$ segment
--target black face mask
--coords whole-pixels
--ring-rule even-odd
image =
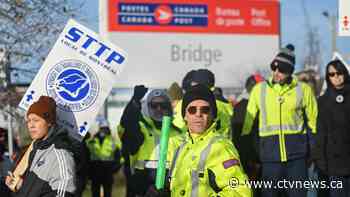
[[[99,132],[98,133],[98,137],[100,138],[104,138],[106,136],[105,132],[101,131]]]

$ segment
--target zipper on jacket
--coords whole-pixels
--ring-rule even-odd
[[[281,96],[279,96],[280,111],[279,115],[280,113],[280,124],[279,139],[280,151],[281,161],[283,162],[287,161],[285,147],[285,142],[283,133],[282,128],[282,105],[284,101],[283,97]]]

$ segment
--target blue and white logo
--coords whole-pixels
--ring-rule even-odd
[[[50,71],[47,78],[46,83],[46,87],[48,95],[54,98],[62,110],[75,112],[84,110],[91,106],[95,101],[98,95],[99,91],[99,82],[96,73],[86,64],[80,61],[76,60],[65,60],[55,65]]]

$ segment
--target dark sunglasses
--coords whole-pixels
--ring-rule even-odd
[[[290,67],[286,65],[282,64],[279,65],[271,64],[271,70],[275,72],[278,68],[278,70],[279,72],[284,74],[288,74],[292,72]]]
[[[166,103],[164,102],[151,102],[150,105],[151,108],[154,109],[160,108],[162,109],[166,109],[170,106]]]
[[[340,72],[330,72],[329,71],[328,76],[333,77],[336,75],[339,76],[344,74]]]
[[[207,114],[205,115],[209,114],[210,110],[210,107],[208,106],[197,107],[195,106],[190,106],[187,110],[189,114],[193,115],[197,113],[197,110],[198,108],[201,114]]]

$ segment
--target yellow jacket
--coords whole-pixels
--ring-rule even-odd
[[[87,140],[87,146],[90,152],[91,161],[92,160],[108,161],[112,161],[114,160],[115,152],[117,149],[117,147],[111,135],[106,135],[104,140],[103,141],[102,145],[97,137]]]
[[[305,123],[313,133],[316,133],[317,103],[313,92],[310,86],[305,83],[299,82],[295,77],[290,84],[281,85],[276,83],[272,83],[272,77],[268,81],[257,84],[252,90],[247,107],[247,111],[243,127],[242,135],[249,134],[258,111],[259,113],[260,158],[263,161],[271,161],[273,162],[280,161],[284,162],[293,159],[301,158],[306,156],[308,147]]]
[[[153,123],[153,121],[149,118],[144,117],[143,120],[139,122],[140,127],[140,131],[141,131],[144,137],[143,143],[136,154],[130,156],[131,167],[141,170],[147,168],[156,169],[158,164],[160,147],[160,138],[161,130],[156,128],[156,127]],[[168,154],[167,159],[172,157],[171,153],[175,152],[169,148],[174,147],[175,149],[179,142],[180,138],[176,137],[181,133],[171,125],[169,133],[169,143],[173,143],[174,146],[168,147]],[[167,163],[167,169],[170,165],[169,160]]]
[[[208,130],[201,134],[196,136],[192,134],[187,133],[184,141],[173,155],[172,163],[170,173],[171,178],[170,183],[171,196],[196,196],[200,197],[205,196],[216,196],[231,197],[240,196],[248,197],[252,196],[252,191],[244,184],[248,179],[241,166],[238,153],[231,141],[224,137],[215,130],[216,125],[214,122]],[[238,180],[241,183],[236,187],[231,187],[229,184],[232,179]]]

